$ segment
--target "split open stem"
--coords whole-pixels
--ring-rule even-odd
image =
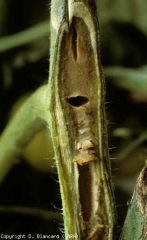
[[[111,173],[108,152],[105,114],[104,109],[104,98],[105,92],[104,81],[99,54],[99,35],[97,18],[94,1],[75,0],[71,1],[65,1],[53,0],[51,4],[51,36],[50,59],[49,98],[49,123],[54,146],[55,157],[58,171],[60,186],[63,209],[65,232],[66,240],[72,233],[73,239],[82,240],[112,240],[114,237],[114,230],[116,222],[115,213],[115,205],[113,195],[113,189],[111,179]],[[60,3],[60,11],[57,9]]]

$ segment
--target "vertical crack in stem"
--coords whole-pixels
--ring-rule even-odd
[[[52,0],[52,16],[56,16],[59,28],[53,26],[52,30],[50,76],[50,104],[49,102],[51,128],[60,185],[62,199],[65,231],[65,238],[68,239],[69,234],[76,234],[76,240],[90,240],[99,239],[104,240],[108,239],[110,240],[114,239],[115,214],[115,210],[112,185],[111,181],[110,164],[107,151],[108,151],[104,108],[104,82],[101,71],[101,67],[98,48],[98,27],[94,1],[77,0],[69,1],[61,1],[64,10],[62,16],[59,16],[59,9],[57,12],[59,1]],[[69,2],[70,17],[71,21],[67,32],[66,5]]]
[[[76,62],[78,56],[77,47],[77,32],[75,28],[73,28],[72,37],[72,48],[73,56]]]

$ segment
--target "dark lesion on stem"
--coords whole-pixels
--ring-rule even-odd
[[[92,203],[91,198],[91,194],[90,194],[92,190],[91,187],[91,177],[89,165],[84,165],[86,166],[78,166],[79,174],[79,181],[80,197],[80,202],[82,207],[83,219],[86,223],[87,222],[90,220],[91,215]],[[87,193],[85,195],[85,188]],[[86,182],[85,180],[86,178]]]
[[[79,107],[87,103],[89,100],[87,97],[83,96],[74,96],[76,97],[71,97],[67,98],[67,102],[71,105],[75,107]]]
[[[80,230],[84,232],[83,237],[81,240],[86,239],[88,240],[107,239],[107,234],[112,235],[111,230],[111,216],[107,213],[111,208],[108,197],[105,195],[109,195],[109,187],[107,190],[107,169],[105,169],[105,162],[106,160],[103,155],[103,151],[102,147],[106,147],[102,140],[104,128],[102,123],[103,119],[103,111],[101,102],[103,101],[103,86],[100,77],[98,65],[96,58],[96,50],[93,48],[96,43],[92,37],[91,32],[90,24],[89,28],[82,18],[77,17],[73,17],[68,31],[63,30],[60,46],[60,51],[58,84],[60,104],[64,110],[63,114],[64,120],[64,126],[66,126],[69,146],[70,158],[66,159],[66,165],[70,164],[70,170],[72,169],[76,174],[72,176],[76,183],[75,188],[79,202],[77,209],[77,216],[80,217]],[[59,142],[65,147],[64,151],[68,150],[61,137]]]
[[[77,32],[76,28],[73,28],[72,35],[72,51],[74,58],[75,62],[77,59],[78,55],[77,42]]]
[[[95,66],[94,55],[88,27],[86,25],[82,18],[73,17],[69,32],[64,32],[61,44],[63,51],[61,51],[60,78],[60,88],[65,90],[61,94],[61,100],[65,109],[67,109],[68,114],[70,117],[70,121],[67,115],[67,122],[70,122],[73,130],[69,129],[69,135],[72,135],[74,140],[73,146],[74,150],[74,156],[73,161],[81,165],[87,164],[97,159],[96,147],[95,145],[96,141],[95,136],[95,114],[97,106],[96,99],[97,92],[97,88]]]

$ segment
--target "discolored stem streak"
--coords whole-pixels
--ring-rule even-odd
[[[98,23],[94,1],[90,0],[53,0],[51,7],[51,28],[50,67],[49,90],[49,123],[51,130],[59,178],[63,209],[66,240],[69,234],[74,234],[72,239],[107,240],[114,239],[115,215],[115,207],[111,179],[110,163],[108,153],[106,125],[104,106],[105,87],[99,55],[99,40]]]

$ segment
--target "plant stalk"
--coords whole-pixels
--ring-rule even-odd
[[[50,32],[51,36],[50,57],[49,97],[49,120],[59,178],[63,210],[65,233],[65,238],[72,234],[74,239],[87,240],[107,240],[114,239],[114,230],[116,222],[114,200],[109,157],[108,152],[106,124],[104,104],[105,91],[104,80],[100,61],[98,21],[94,1],[82,0],[53,0],[51,4],[51,27]]]

